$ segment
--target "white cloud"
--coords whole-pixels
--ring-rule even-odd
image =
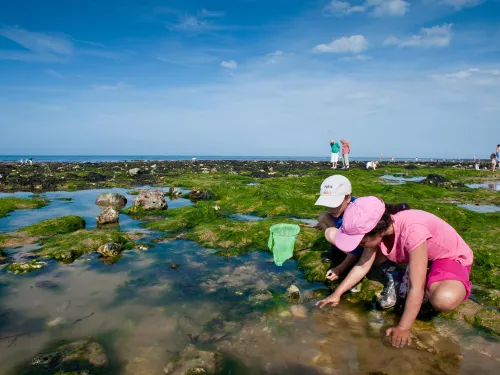
[[[465,8],[475,7],[476,6],[482,3],[487,0],[441,0],[441,3],[446,4],[452,6],[458,10]]]
[[[370,56],[359,54],[360,55],[349,56],[340,58],[339,61],[347,62],[358,61],[365,61],[374,59]]]
[[[410,37],[401,39],[394,36],[390,36],[385,40],[384,45],[396,45],[400,47],[445,47],[449,45],[451,41],[453,33],[452,32],[452,24],[445,24],[441,26],[436,26],[429,28],[420,28],[420,35],[414,35]]]
[[[226,69],[228,69],[233,70],[237,68],[238,64],[237,62],[233,60],[228,60],[230,61],[222,61],[220,64],[220,66]]]
[[[404,16],[409,11],[410,3],[403,0],[367,0],[361,5],[351,5],[351,3],[347,1],[337,0],[332,0],[324,9],[324,13],[339,16],[345,16],[357,13],[369,12],[369,14],[376,17],[387,16]]]
[[[0,50],[0,59],[5,59],[27,61],[61,61],[66,57],[74,53],[74,48],[70,38],[65,35],[60,35],[37,32],[33,32],[17,27],[5,27],[0,29],[0,35],[14,42],[23,47],[29,51],[4,50]]]
[[[275,50],[277,51],[269,53],[265,56],[282,56],[284,55],[283,51],[279,50]]]
[[[360,53],[364,51],[368,48],[368,41],[361,35],[355,35],[348,37],[343,37],[339,39],[335,40],[328,44],[321,44],[314,47],[313,51],[320,53],[351,53],[356,54]]]
[[[500,69],[492,69],[488,70],[475,68],[469,68],[471,69],[462,70],[454,73],[444,74],[435,74],[430,76],[430,78],[443,83],[450,83],[469,82],[474,84],[483,85],[489,85],[496,84],[500,85]]]
[[[216,11],[210,11],[204,8],[199,11],[198,12],[198,16],[202,18],[217,18],[222,17],[226,14],[224,12]]]

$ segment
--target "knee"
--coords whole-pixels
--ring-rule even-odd
[[[432,306],[437,310],[441,312],[447,312],[451,311],[455,309],[460,305],[463,300],[464,296],[462,295],[458,295],[451,290],[445,290],[447,289],[439,290],[439,289],[429,295],[429,300]]]

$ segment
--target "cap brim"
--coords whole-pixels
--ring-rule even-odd
[[[345,198],[345,195],[321,195],[316,202],[315,205],[317,205],[334,208],[339,207],[342,203]]]
[[[350,235],[346,234],[342,226],[337,233],[334,240],[334,245],[338,248],[344,252],[351,252],[357,248],[365,235],[364,234]]]

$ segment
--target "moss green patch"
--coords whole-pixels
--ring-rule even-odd
[[[21,209],[34,209],[43,207],[48,204],[48,200],[40,198],[23,198],[8,197],[4,198],[0,198],[0,217],[6,216],[10,212]]]
[[[99,246],[109,242],[122,243],[125,249],[129,249],[133,248],[135,244],[129,241],[130,239],[128,235],[117,231],[105,230],[80,230],[72,233],[57,235],[47,238],[41,240],[42,247],[36,251],[40,256],[49,257],[62,262],[71,262],[84,254],[95,252]]]
[[[27,273],[41,269],[45,267],[47,263],[36,260],[31,260],[33,261],[22,262],[12,263],[7,266],[7,269],[11,272],[12,272],[16,274],[22,274]]]
[[[78,216],[66,216],[52,219],[44,220],[38,223],[29,226],[19,230],[20,232],[24,232],[30,235],[35,236],[50,236],[52,235],[70,233],[82,229],[84,229],[86,224],[84,219]]]

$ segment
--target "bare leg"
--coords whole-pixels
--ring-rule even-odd
[[[444,280],[438,282],[432,283],[427,293],[431,305],[437,310],[443,312],[451,311],[455,309],[463,302],[466,295],[466,290],[462,282],[457,280]]]

